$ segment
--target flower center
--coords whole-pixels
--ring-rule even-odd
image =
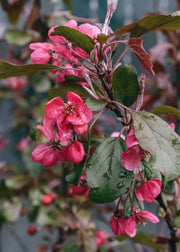
[[[70,104],[69,106],[69,104],[65,104],[63,110],[63,112],[67,115],[71,115],[75,114],[75,108],[74,104]]]

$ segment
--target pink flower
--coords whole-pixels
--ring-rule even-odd
[[[145,218],[154,223],[158,223],[159,222],[159,218],[157,217],[152,213],[148,211],[140,211],[142,212],[137,212],[132,216],[129,218],[125,220],[125,230],[126,234],[130,236],[130,237],[134,237],[136,234],[137,228],[141,223],[145,225],[146,223],[146,222]]]
[[[134,207],[134,213],[130,218],[126,219],[124,217],[123,211],[124,210],[120,209],[117,215],[113,215],[110,219],[111,227],[112,230],[115,235],[124,235],[126,234],[130,236],[130,237],[134,237],[136,234],[137,228],[141,223],[146,224],[146,222],[145,218],[154,223],[160,222],[159,221],[159,220],[155,215],[150,212],[146,211],[144,211],[138,212]]]
[[[16,146],[17,150],[22,151],[27,147],[30,139],[29,140],[29,136],[22,138],[17,144]]]
[[[105,231],[101,230],[97,231],[96,230],[95,236],[96,234],[96,242],[97,246],[101,246],[105,243],[107,235]]]
[[[162,183],[161,182],[159,179],[153,178],[155,179],[151,179],[143,183],[138,187],[136,189],[136,197],[140,200],[145,200],[147,202],[153,202],[156,197],[160,194],[161,190]]]
[[[145,152],[139,145],[138,139],[135,137],[134,133],[134,129],[131,129],[128,134],[125,141],[129,149],[125,151],[122,155],[121,160],[122,164],[126,169],[130,171],[134,171],[139,165],[140,162],[143,157],[144,159],[144,152]]]
[[[74,20],[70,20],[64,25],[66,26],[79,31],[84,34],[88,35],[89,36],[93,39],[99,34],[101,33],[101,31],[97,26],[86,23],[81,25],[78,28],[77,22]],[[69,54],[67,51],[66,45],[63,45],[68,43],[65,39],[64,37],[57,35],[52,36],[51,34],[57,26],[55,26],[50,29],[48,33],[49,37],[53,42],[62,44],[61,45],[61,47],[59,47],[60,50],[63,55],[64,56],[69,58],[70,54],[69,56],[66,55],[67,52]],[[72,46],[72,48],[75,53],[71,52],[71,55],[75,57],[78,57],[77,53],[78,54],[82,57],[85,57],[89,55],[83,50],[79,48]]]
[[[21,87],[25,85],[27,81],[26,77],[9,77],[8,79],[7,77],[6,84],[14,91],[19,90]]]
[[[57,139],[55,139],[53,131],[55,123],[55,121],[54,119],[50,119],[46,117],[45,117],[43,121],[43,125],[37,125],[37,127],[49,141],[49,143],[47,144],[43,144],[39,145],[34,149],[32,153],[32,157],[33,161],[42,163],[44,167],[50,167],[54,165],[59,161],[65,161],[66,159],[66,147],[62,147],[60,144],[60,141]]]
[[[31,43],[29,46],[30,49],[34,50],[34,52],[32,52],[30,57],[33,63],[38,64],[47,64],[50,60],[52,56],[52,53],[55,49],[54,45],[53,45],[49,43],[43,42],[45,43],[36,42],[38,43]]]
[[[84,104],[81,98],[76,94],[72,92],[68,92],[67,94],[67,98],[68,100],[67,104],[63,102],[63,100],[59,97],[54,98],[47,103],[46,108],[46,114],[48,118],[52,119],[56,119],[58,129],[57,132],[58,136],[60,140],[63,144],[67,144],[70,138],[73,129],[78,134],[83,134],[87,131],[88,127],[88,123],[89,123],[92,117],[92,113],[90,109],[85,105]]]
[[[2,141],[2,137],[0,135],[0,148],[2,148],[6,146],[9,142],[9,140]]]

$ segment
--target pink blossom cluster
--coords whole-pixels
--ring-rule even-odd
[[[83,76],[81,64],[78,61],[78,59],[82,59],[88,56],[88,53],[80,48],[75,47],[68,42],[63,36],[56,35],[52,36],[51,34],[57,26],[54,26],[49,30],[48,35],[51,43],[44,42],[44,43],[39,42],[30,44],[29,48],[35,51],[31,53],[31,60],[36,64],[46,64],[50,62],[54,65],[66,68],[58,73],[57,78],[59,82],[65,82],[65,75],[70,75]],[[97,26],[86,23],[78,26],[76,20],[69,20],[64,26],[69,27],[89,36],[94,40],[101,31]],[[84,85],[89,85],[84,82],[79,82],[79,84]],[[52,70],[55,72],[58,70]]]
[[[75,139],[77,134],[85,134],[88,128],[88,124],[91,120],[92,116],[92,112],[84,103],[80,97],[76,94],[72,92],[67,92],[67,104],[59,97],[54,98],[46,104],[46,114],[43,121],[43,125],[38,125],[37,127],[48,140],[47,144],[43,144],[39,145],[33,150],[32,155],[32,159],[37,162],[41,162],[45,167],[49,167],[55,165],[59,161],[68,161],[78,163],[82,161],[85,155],[83,144]]]
[[[146,211],[138,211],[134,208],[133,207],[133,212],[130,218],[125,219],[123,209],[121,209],[115,214],[110,218],[111,228],[114,234],[117,235],[130,235],[128,236],[133,237],[136,235],[137,227],[138,226],[141,224],[146,224],[146,219],[154,223],[158,223],[159,221],[159,220],[153,213]]]

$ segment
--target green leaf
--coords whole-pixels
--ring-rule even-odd
[[[162,251],[166,251],[165,247],[162,245],[154,242],[154,236],[147,234],[141,231],[137,233],[135,237],[131,238],[134,243],[136,243],[144,245],[159,251],[159,250]]]
[[[112,79],[112,84],[114,92],[115,97],[117,101],[127,106],[129,106],[133,104],[136,101],[139,89],[136,70],[132,65],[124,65],[124,66],[117,68],[114,73]]]
[[[26,185],[30,183],[31,179],[27,176],[23,174],[19,174],[14,176],[13,176],[6,179],[5,182],[6,187],[13,189],[19,190],[20,189]]]
[[[12,198],[10,198],[12,199],[8,201],[4,201],[3,204],[3,209],[4,215],[7,221],[10,222],[14,222],[18,219],[22,205],[20,198],[14,197]]]
[[[127,33],[131,32],[131,37],[139,37],[149,32],[157,30],[179,30],[180,28],[180,16],[163,15],[155,14],[156,15],[147,16],[141,19],[140,21],[131,23],[125,26],[120,28],[121,29],[116,30],[114,34],[117,36],[121,35],[125,35]]]
[[[104,107],[105,109],[106,104],[107,106],[107,101],[91,100],[93,99],[87,98],[86,101],[86,105],[93,111],[101,111]]]
[[[156,15],[148,16],[147,16],[141,19],[134,28],[131,33],[131,37],[139,37],[149,32],[157,30],[179,30],[180,28],[180,17],[178,16],[163,15],[155,14]]]
[[[5,37],[8,43],[11,44],[19,45],[20,46],[25,45],[31,41],[32,37],[33,36],[26,31],[22,31],[13,29],[14,30],[10,29],[5,32]]]
[[[178,110],[174,107],[166,105],[162,105],[164,106],[159,106],[152,109],[151,112],[151,113],[156,114],[172,114],[176,116],[180,117],[180,111]]]
[[[79,181],[81,175],[85,164],[86,158],[86,156],[79,164],[75,164],[74,162],[74,166],[73,169],[68,175],[67,174],[65,178],[67,182],[72,184],[77,185]]]
[[[81,244],[78,244],[73,242],[69,242],[69,243],[64,245],[63,250],[65,252],[76,252],[80,250]]]
[[[64,76],[67,82],[68,81],[72,81],[76,83],[81,81],[82,82],[87,82],[85,78],[80,76],[72,75],[64,75]]]
[[[71,0],[63,0],[63,1],[67,7],[72,13],[73,11],[73,6],[71,2]]]
[[[0,60],[0,78],[3,79],[10,77],[17,76],[28,76],[32,75],[37,72],[40,71],[46,70],[61,69],[57,66],[46,64],[38,64],[20,65],[15,65],[5,61],[4,62],[1,58]]]
[[[89,55],[92,50],[93,50],[95,43],[92,38],[87,35],[84,34],[79,31],[66,26],[59,26],[54,29],[54,32],[51,33],[51,36],[56,35],[62,36],[66,38],[69,41],[75,46],[80,48],[87,52]]]
[[[174,221],[174,225],[179,228],[180,228],[180,216],[177,216]]]
[[[151,156],[150,162],[152,163],[152,168],[164,174],[165,178],[165,182],[175,179],[180,176],[180,138],[172,128],[163,120],[159,117],[149,112],[132,112],[132,116],[135,133],[141,147],[146,151],[150,152]]]
[[[58,83],[58,88],[54,88],[54,87],[49,90],[48,95],[48,99],[50,100],[57,96],[66,97],[67,93],[70,91],[75,93],[82,97],[91,97],[91,95],[80,85],[76,84],[72,82],[66,82],[62,83]]]
[[[127,189],[131,183],[133,172],[129,172],[122,166],[121,162],[121,158],[122,154],[127,148],[125,143],[123,139],[117,138],[108,138],[101,144],[95,149],[88,161],[86,167],[87,182],[91,190],[89,194],[90,198],[94,201],[99,203],[112,202],[123,194]]]

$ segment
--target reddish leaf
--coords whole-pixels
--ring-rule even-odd
[[[154,74],[154,72],[152,68],[153,68],[153,65],[150,58],[149,54],[147,54],[143,47],[142,43],[142,39],[138,38],[130,38],[129,40],[121,42],[127,45],[136,55],[141,63],[143,67],[146,71],[147,72],[151,74]]]

